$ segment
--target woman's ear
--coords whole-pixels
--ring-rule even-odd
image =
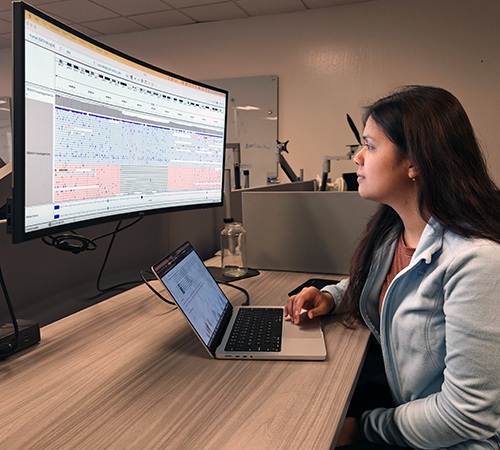
[[[414,181],[418,176],[418,170],[412,165],[411,164],[408,168],[408,174],[409,178],[413,180]]]

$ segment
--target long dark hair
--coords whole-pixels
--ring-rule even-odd
[[[363,118],[365,124],[369,116],[396,146],[402,158],[408,158],[417,170],[418,204],[421,215],[426,221],[431,215],[446,229],[465,237],[485,238],[500,243],[500,195],[497,187],[489,175],[486,164],[472,126],[464,109],[456,97],[444,89],[425,86],[407,86],[365,108]],[[339,311],[339,317],[345,325],[352,325],[359,316],[358,302],[369,271],[374,252],[394,229],[403,225],[396,211],[386,205],[381,205],[369,222],[359,241],[350,265],[350,281]]]

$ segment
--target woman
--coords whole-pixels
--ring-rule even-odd
[[[362,443],[349,448],[372,448],[370,443],[412,448],[500,449],[500,197],[496,186],[490,178],[472,127],[462,106],[452,94],[440,88],[420,86],[409,86],[369,106],[364,113],[364,144],[355,156],[360,196],[380,203],[379,209],[369,222],[352,259],[349,279],[323,289],[308,288],[289,298],[285,312],[298,324],[301,308],[307,309],[309,318],[334,312],[348,327],[361,318],[371,331],[380,349],[393,405],[364,410],[359,418],[347,417],[337,445]]]

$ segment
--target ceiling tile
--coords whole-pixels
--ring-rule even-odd
[[[146,27],[139,24],[128,19],[123,17],[107,19],[104,20],[87,22],[83,23],[84,26],[90,29],[98,32],[105,35],[112,34],[126,33],[131,32],[142,31],[146,29]]]
[[[273,0],[272,2],[267,0],[236,0],[236,4],[239,6],[251,16],[269,15],[273,14],[293,12],[307,10],[301,0]]]
[[[163,0],[167,3],[173,7],[178,9],[195,6],[208,5],[222,3],[231,3],[231,0]]]
[[[179,10],[188,16],[198,22],[206,22],[220,20],[228,20],[249,17],[246,13],[239,8],[232,2],[225,2],[211,5],[199,6],[186,8],[182,8]]]
[[[67,21],[78,23],[81,23],[93,20],[98,20],[111,18],[119,16],[117,14],[109,10],[87,0],[64,0],[66,1],[61,1],[44,5],[42,9],[50,14],[61,18]]]
[[[5,48],[7,48],[11,46],[11,42],[9,37],[0,36],[0,49]]]
[[[173,8],[160,0],[140,0],[142,1],[134,0],[92,0],[92,2],[102,6],[112,11],[124,16],[162,11],[170,10]]]
[[[0,19],[0,34],[9,33],[11,32],[11,23],[7,21],[3,20]]]
[[[56,3],[66,1],[64,0],[28,0],[27,3],[31,4],[29,5],[37,6],[46,4],[51,3]]]
[[[309,8],[318,8],[343,5],[372,1],[372,0],[302,0],[305,5]]]
[[[102,33],[96,31],[79,24],[72,24],[72,28],[73,28],[88,36],[96,38],[97,37],[102,35]]]
[[[195,21],[177,11],[173,10],[171,11],[167,11],[155,13],[145,14],[130,16],[130,19],[150,29],[166,27],[183,25],[195,23]]]
[[[0,11],[10,11],[11,9],[11,0],[0,0]]]

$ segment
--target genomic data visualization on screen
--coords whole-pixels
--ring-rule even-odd
[[[26,164],[25,195],[26,207],[25,232],[109,216],[157,209],[209,205],[221,201],[223,173],[226,94],[217,90],[121,57],[59,28],[27,11],[25,19],[25,74]]]

